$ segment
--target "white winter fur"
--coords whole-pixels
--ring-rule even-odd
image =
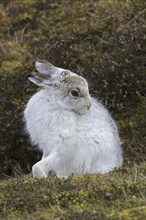
[[[85,79],[67,70],[55,67],[48,62],[40,61],[35,63],[35,66],[38,72],[34,72],[29,79],[38,85],[43,87],[43,89],[32,96],[28,103],[24,112],[24,117],[26,124],[26,129],[30,137],[33,144],[37,145],[39,149],[43,152],[43,156],[41,160],[34,165],[32,169],[33,176],[38,178],[47,177],[50,171],[55,172],[58,177],[67,177],[73,174],[75,175],[79,175],[87,173],[106,173],[112,170],[113,168],[121,166],[123,161],[121,146],[117,127],[114,121],[106,109],[96,100],[90,97],[87,83]]]

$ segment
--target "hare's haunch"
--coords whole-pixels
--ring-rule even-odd
[[[26,130],[28,133],[33,144],[37,145],[43,154],[42,159],[33,166],[32,171],[35,178],[47,177],[50,171],[53,171],[59,177],[67,177],[73,174],[75,175],[79,175],[87,173],[106,173],[110,171],[114,168],[122,166],[123,159],[120,139],[117,127],[114,121],[105,107],[97,100],[90,97],[87,81],[82,77],[68,70],[56,67],[45,61],[37,61],[35,64],[35,70],[29,78],[32,82],[43,88],[41,90],[31,97],[24,111],[24,118],[26,125]]]

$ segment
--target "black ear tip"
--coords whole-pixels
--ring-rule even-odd
[[[32,74],[28,74],[27,77],[27,78],[32,77],[34,76]]]

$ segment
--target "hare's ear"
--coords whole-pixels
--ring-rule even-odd
[[[54,66],[50,63],[46,61],[36,61],[38,62],[34,62],[34,65],[36,69],[36,71],[32,72],[32,73],[30,77],[27,78],[34,83],[39,86],[48,86],[52,84],[51,82],[56,76],[56,74],[58,71],[60,69]]]
[[[43,78],[45,77],[41,74],[40,76],[40,73],[36,72],[32,72],[28,77],[29,80],[35,84],[39,86],[44,86],[44,83],[45,79],[47,80],[47,76],[46,78]]]
[[[50,75],[50,76],[58,70],[59,69],[50,63],[46,61],[40,60],[41,61],[34,62],[34,65],[37,71],[43,74]]]

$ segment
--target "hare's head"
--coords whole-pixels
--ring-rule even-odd
[[[32,73],[32,76],[28,79],[39,86],[43,87],[54,96],[56,101],[60,106],[61,107],[65,109],[72,110],[79,113],[85,113],[91,106],[91,101],[89,93],[88,85],[86,80],[80,76],[76,74],[71,72],[71,71],[60,68],[54,66],[48,62],[44,61],[38,61],[34,63],[36,69],[37,70]]]

